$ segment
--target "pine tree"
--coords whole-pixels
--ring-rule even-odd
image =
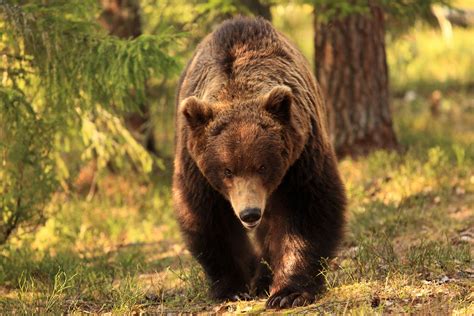
[[[370,5],[368,13],[350,14],[345,17],[334,19],[326,23],[318,23],[315,17],[315,52],[316,76],[324,94],[328,110],[330,127],[334,145],[338,157],[364,155],[375,149],[396,149],[398,145],[393,127],[389,104],[389,94],[388,73],[385,49],[385,33],[384,14],[380,6]]]
[[[142,34],[142,26],[140,12],[140,2],[137,0],[101,0],[102,11],[99,20],[100,24],[107,30],[110,35],[125,39],[132,39],[136,38]],[[151,153],[157,155],[157,149],[155,144],[155,140],[150,120],[150,113],[149,104],[141,104],[138,111],[128,113],[125,117],[125,121],[126,125],[136,139]]]
[[[144,35],[128,41],[108,36],[96,22],[99,8],[95,0],[58,0],[38,1],[0,0],[0,54],[1,63],[0,112],[0,244],[4,243],[15,231],[27,229],[41,224],[45,218],[44,209],[61,180],[68,176],[68,166],[62,155],[66,151],[78,153],[84,160],[95,156],[102,166],[112,160],[120,166],[132,164],[135,168],[146,172],[151,169],[152,159],[146,152],[131,136],[117,113],[136,110],[145,100],[145,85],[148,78],[177,72],[177,61],[167,53],[167,48],[176,37],[168,31],[156,36]]]
[[[361,0],[341,1],[313,0],[315,7],[314,25],[315,33],[315,72],[326,101],[331,135],[338,157],[365,155],[377,149],[398,149],[398,143],[393,127],[390,109],[388,73],[385,49],[386,22],[387,16],[392,22],[398,22],[397,29],[405,29],[419,17],[426,17],[432,3],[445,2],[441,0],[413,0],[403,1],[381,0]]]

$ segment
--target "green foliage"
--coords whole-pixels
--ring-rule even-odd
[[[386,13],[396,16],[399,18],[405,18],[411,20],[421,16],[427,18],[426,14],[430,12],[432,4],[449,4],[450,0],[406,0],[404,1],[378,0],[379,4],[384,8]]]
[[[382,8],[387,15],[388,24],[388,28],[392,33],[397,34],[407,31],[417,19],[428,20],[432,18],[431,9],[432,4],[440,4],[449,5],[451,0],[377,0],[373,1],[369,0],[353,0],[349,1],[345,0],[302,0],[302,2],[314,5],[319,23],[328,23],[332,20],[336,19],[340,19],[352,14],[364,14],[368,13],[371,6],[378,6]]]
[[[1,245],[21,222],[34,226],[44,221],[42,209],[49,200],[51,192],[56,189],[56,184],[54,168],[54,162],[51,156],[51,134],[52,126],[37,114],[18,89],[1,87],[0,92],[0,134],[0,242]]]
[[[368,12],[369,4],[368,0],[356,0],[352,1],[338,0],[334,1],[322,0],[312,0],[308,1],[304,1],[309,3],[314,4],[317,15],[319,23],[327,23],[334,19],[343,18],[351,14],[363,14]]]
[[[196,1],[196,7],[198,16],[206,15],[208,19],[215,22],[238,14],[245,15],[260,15],[271,20],[271,16],[265,16],[267,12],[263,12],[269,9],[270,5],[275,5],[276,1],[268,0],[269,1],[261,0],[212,0],[208,1]]]
[[[211,0],[206,2],[205,2],[198,6],[198,13],[204,13],[211,12],[224,15],[232,15],[238,13],[237,8],[234,0]]]
[[[117,114],[124,111],[138,110],[145,100],[145,85],[148,78],[175,74],[178,68],[176,60],[168,55],[167,48],[177,38],[168,29],[157,35],[144,35],[130,41],[108,36],[101,30],[96,21],[98,8],[95,1],[61,0],[39,1],[15,1],[6,3],[2,0],[0,4],[0,35],[0,52],[4,67],[0,69],[2,73],[2,84],[0,88],[0,154],[2,166],[0,170],[0,244],[4,243],[11,233],[20,226],[34,226],[41,223],[44,217],[43,208],[57,188],[57,183],[69,174],[66,162],[62,160],[62,152],[82,153],[83,160],[97,158],[101,168],[110,162],[119,167],[132,164],[136,170],[147,172],[151,171],[152,159],[132,137]]]
[[[94,14],[86,14],[93,6],[90,1],[51,1],[50,5],[26,4],[20,7],[4,5],[7,24],[6,35],[17,42],[16,53],[29,55],[41,84],[47,92],[44,97],[52,111],[59,109],[67,113],[75,111],[79,99],[81,109],[95,108],[97,103],[106,106],[112,105],[116,108],[129,110],[138,109],[138,105],[144,101],[144,85],[148,77],[158,74],[167,74],[177,69],[175,61],[162,50],[175,38],[168,32],[155,36],[145,35],[130,41],[126,41],[108,36],[98,28]],[[132,88],[135,93],[130,93]]]
[[[392,35],[399,35],[407,31],[414,25],[416,21],[420,21],[434,22],[436,21],[431,11],[431,6],[436,4],[449,6],[452,0],[399,0],[395,1],[387,0],[378,0],[385,13],[387,14],[387,28]]]

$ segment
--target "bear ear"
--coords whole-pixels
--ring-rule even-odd
[[[269,113],[275,118],[282,123],[289,123],[291,116],[291,105],[293,101],[293,96],[290,88],[286,86],[276,86],[266,95],[266,99],[264,105],[264,109]]]
[[[182,101],[181,106],[181,112],[184,116],[191,129],[195,130],[201,127],[205,127],[213,117],[213,113],[211,108],[209,104],[193,96],[191,96]]]

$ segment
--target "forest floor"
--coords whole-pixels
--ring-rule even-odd
[[[346,159],[340,162],[340,170],[346,183],[349,199],[347,236],[339,255],[326,270],[327,291],[319,296],[312,306],[283,311],[289,313],[377,314],[382,313],[461,314],[474,315],[474,268],[473,264],[474,222],[474,93],[465,91],[447,92],[443,95],[439,116],[431,115],[429,96],[408,94],[406,98],[395,99],[393,103],[395,126],[402,148],[401,153],[378,152],[357,160]],[[221,312],[254,313],[264,312],[264,300],[220,303],[209,300],[207,293],[208,285],[201,269],[185,249],[174,220],[170,198],[170,167],[150,182],[134,179],[129,175],[106,175],[101,178],[97,189],[80,194],[71,190],[57,194],[48,208],[50,219],[34,234],[24,234],[0,253],[0,314],[19,313],[30,314],[76,312],[98,313],[183,312]]]

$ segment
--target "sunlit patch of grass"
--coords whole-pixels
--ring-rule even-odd
[[[469,285],[457,279],[449,279],[446,283],[443,278],[428,280],[421,280],[415,275],[410,273],[394,272],[388,274],[383,278],[371,281],[348,282],[347,280],[343,283],[334,287],[330,287],[323,297],[320,298],[315,305],[316,309],[310,308],[309,311],[315,311],[340,313],[344,310],[354,312],[361,310],[370,313],[385,312],[400,313],[421,312],[424,310],[436,311],[445,313],[456,308],[466,308],[470,305],[465,295],[469,292]]]
[[[61,205],[60,210],[53,213],[50,219],[43,228],[39,230],[32,246],[38,249],[72,249],[79,252],[85,256],[91,256],[97,252],[110,251],[121,245],[125,245],[137,243],[148,243],[162,240],[166,238],[174,239],[178,237],[176,224],[170,211],[170,188],[166,187],[143,189],[140,184],[138,188],[132,183],[128,182],[127,196],[122,195],[122,192],[113,191],[109,188],[107,192],[100,191],[90,200],[80,196],[69,196],[62,194],[58,194],[53,201],[52,205]],[[115,181],[127,183],[124,178],[119,177]]]
[[[162,309],[169,311],[177,311],[184,310],[196,312],[204,310],[206,306],[213,303],[209,298],[207,294],[208,282],[200,266],[188,255],[174,257],[165,267],[160,270],[155,269],[151,267],[148,270],[149,272],[140,276],[140,283],[147,288],[147,292],[146,296],[150,305],[158,305]]]
[[[11,305],[15,306],[21,310],[37,313],[49,312],[68,311],[79,309],[84,305],[93,310],[97,310],[103,307],[123,309],[127,306],[136,305],[130,303],[135,298],[143,296],[139,294],[139,289],[134,287],[136,283],[129,275],[135,275],[141,271],[141,267],[137,261],[130,263],[129,258],[135,255],[122,253],[115,256],[104,256],[91,259],[85,259],[72,252],[62,252],[53,256],[48,254],[40,254],[30,249],[25,249],[6,254],[1,263],[5,273],[3,275],[4,279],[2,283],[12,289],[17,289],[12,291],[17,296],[10,300]]]
[[[53,201],[51,219],[33,236],[27,236],[13,242],[10,247],[1,249],[0,262],[0,282],[9,296],[0,300],[0,310],[17,311],[28,313],[60,313],[68,311],[86,311],[99,312],[103,311],[128,312],[144,308],[151,303],[145,300],[145,294],[150,288],[138,280],[139,275],[148,271],[166,269],[167,264],[163,255],[176,256],[176,251],[182,252],[182,246],[178,247],[173,246],[178,240],[178,232],[171,212],[169,186],[149,186],[145,189],[140,182],[129,181],[123,184],[129,188],[113,192],[113,188],[100,187],[92,198],[72,195],[58,194]],[[72,276],[63,287],[57,277]],[[118,176],[116,180],[126,181]],[[159,262],[164,262],[164,268]],[[54,205],[61,205],[60,209]]]
[[[402,147],[402,153],[377,152],[364,159],[343,161],[340,165],[342,174],[346,181],[350,199],[348,236],[345,248],[338,259],[334,261],[324,273],[330,290],[319,303],[324,304],[326,299],[341,302],[335,311],[345,310],[371,312],[381,311],[410,313],[417,312],[427,313],[472,310],[472,300],[468,295],[472,289],[469,280],[472,258],[472,240],[461,239],[460,232],[469,230],[474,224],[474,216],[472,205],[474,194],[474,129],[474,116],[470,109],[469,97],[461,98],[454,96],[453,108],[444,109],[439,117],[432,117],[425,101],[421,100],[411,106],[397,102],[395,108],[397,112],[395,122]],[[339,290],[358,286],[368,282],[372,291],[366,292],[362,289],[348,291],[346,300]],[[356,293],[362,294],[358,298],[352,297]],[[368,297],[372,294],[372,303]],[[332,294],[338,293],[337,299]]]
[[[113,302],[112,312],[117,312],[134,311],[139,311],[141,308],[140,304],[145,303],[145,289],[139,286],[137,281],[136,276],[127,275],[118,282],[118,285],[115,286],[111,292],[111,299]]]

